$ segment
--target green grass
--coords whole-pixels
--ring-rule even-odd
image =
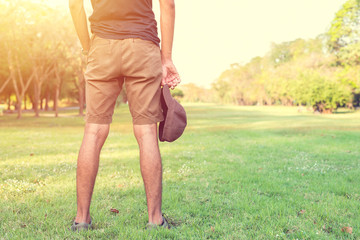
[[[76,213],[75,171],[77,154],[83,134],[83,119],[75,116],[75,111],[63,112],[58,119],[46,116],[36,118],[26,114],[23,119],[17,121],[15,115],[0,116],[0,239],[360,239],[360,113],[321,115],[298,113],[296,108],[274,107],[242,107],[196,104],[184,104],[188,114],[188,127],[184,135],[175,143],[161,143],[164,172],[163,210],[176,227],[171,230],[148,231],[144,230],[147,220],[146,203],[139,166],[137,145],[132,133],[131,119],[126,106],[122,106],[116,110],[110,134],[102,152],[99,171],[92,203],[91,211],[95,224],[95,230],[84,233],[73,233],[68,230]],[[352,234],[341,232],[342,227],[352,227]],[[115,215],[109,211],[114,207],[121,212]]]

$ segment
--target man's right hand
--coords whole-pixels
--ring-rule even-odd
[[[162,60],[162,69],[163,73],[162,80],[162,86],[166,84],[170,87],[168,88],[174,89],[181,81],[181,80],[176,68],[173,63],[172,60]]]

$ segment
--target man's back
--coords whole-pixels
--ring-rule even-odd
[[[160,41],[158,37],[157,29],[157,25],[154,14],[152,10],[152,0],[91,0],[94,11],[92,15],[89,19],[91,23],[91,29],[93,33],[103,38],[114,39],[139,38],[153,42],[158,45]]]

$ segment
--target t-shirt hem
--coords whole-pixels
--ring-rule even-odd
[[[156,39],[151,38],[140,35],[134,34],[114,35],[116,34],[114,34],[108,35],[101,32],[98,32],[92,31],[93,33],[101,38],[107,39],[120,40],[132,38],[139,38],[143,40],[150,41],[157,45],[158,46],[160,46],[160,41],[158,38]]]

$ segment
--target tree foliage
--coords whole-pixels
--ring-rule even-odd
[[[271,49],[265,56],[255,58],[245,65],[234,64],[227,70],[223,72],[213,84],[213,88],[222,102],[243,105],[270,105],[274,104],[289,105],[305,105],[313,107],[314,111],[329,113],[341,106],[353,107],[359,106],[360,84],[359,80],[360,50],[360,10],[358,0],[348,0],[337,13],[328,32],[320,35],[316,38],[307,40],[301,39],[272,45]]]
[[[16,97],[16,108],[18,111],[18,117],[21,117],[21,110],[23,105],[26,109],[26,100],[29,99],[35,112],[35,116],[39,116],[39,109],[43,108],[43,99],[47,109],[51,98],[56,111],[59,97],[73,97],[73,92],[80,91],[73,88],[85,87],[79,84],[76,86],[72,84],[77,79],[81,79],[78,74],[82,72],[82,66],[83,66],[78,44],[69,15],[64,13],[63,9],[56,9],[47,5],[45,1],[32,2],[23,0],[0,0],[0,28],[1,32],[0,39],[0,53],[4,56],[0,61],[0,99],[11,99],[14,94]]]
[[[358,1],[354,0],[348,0],[337,13],[331,24],[331,26],[327,34],[328,36],[328,44],[330,51],[334,53],[337,57],[337,64],[348,65],[360,65],[360,6]]]
[[[348,0],[336,14],[327,33],[322,34],[313,39],[297,39],[293,41],[272,44],[271,48],[265,56],[255,58],[243,65],[235,63],[225,70],[213,84],[211,89],[206,89],[191,83],[182,85],[172,94],[180,100],[191,102],[218,102],[242,105],[304,105],[312,107],[316,111],[329,113],[341,106],[353,107],[359,106],[360,102],[360,8],[358,0]],[[30,101],[37,117],[41,108],[48,110],[51,101],[57,116],[57,107],[60,99],[68,99],[78,102],[80,107],[79,113],[82,114],[85,98],[85,83],[83,73],[85,66],[84,60],[79,52],[80,47],[69,15],[62,10],[49,7],[45,1],[7,0],[0,0],[0,55],[4,56],[0,60],[0,100],[14,106],[12,102],[16,99],[16,108],[20,117],[22,108],[27,106]]]

